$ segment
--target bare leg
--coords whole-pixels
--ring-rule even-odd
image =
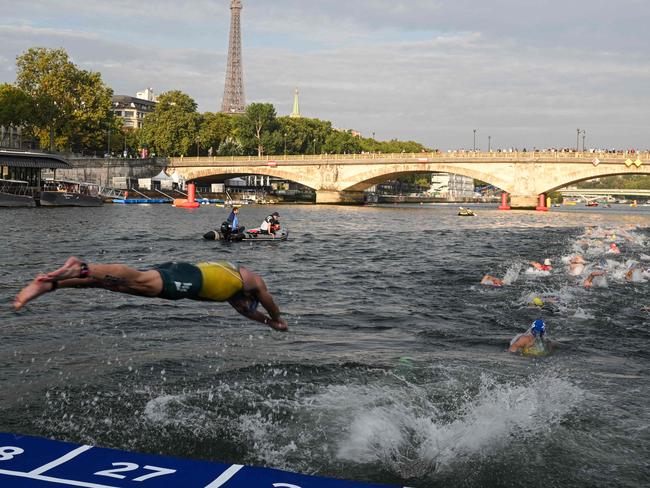
[[[121,264],[88,264],[89,273],[87,278],[80,278],[82,261],[74,257],[70,257],[62,267],[50,273],[38,276],[35,280],[19,292],[14,302],[14,307],[17,311],[30,301],[45,293],[49,292],[57,288],[74,287],[101,287],[112,291],[150,297],[158,296],[162,290],[163,284],[160,274],[156,270],[140,271]]]

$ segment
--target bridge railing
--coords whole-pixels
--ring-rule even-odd
[[[621,161],[642,159],[646,162],[650,162],[650,152],[627,151],[614,153],[605,151],[571,152],[547,150],[539,151],[479,151],[451,150],[445,151],[410,153],[377,153],[341,154],[285,155],[246,156],[176,157],[168,158],[171,166],[205,166],[225,164],[230,165],[264,164],[271,166],[275,163],[284,162],[297,164],[304,163],[312,164],[319,161],[330,163],[334,161],[343,163],[347,162],[394,161],[425,162],[454,159],[484,161],[525,160],[579,160],[590,163],[596,158],[604,161]]]

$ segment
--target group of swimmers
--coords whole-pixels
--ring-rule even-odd
[[[604,229],[596,227],[588,227],[583,235],[578,238],[574,245],[572,254],[561,259],[566,265],[566,271],[569,276],[579,277],[581,286],[587,289],[594,287],[607,287],[607,274],[616,272],[617,279],[624,275],[625,282],[638,282],[643,281],[650,276],[650,269],[635,260],[628,260],[621,263],[612,258],[621,254],[621,242],[624,247],[628,244],[643,244],[642,239],[623,228],[609,229]],[[539,318],[526,331],[511,340],[509,352],[520,352],[525,355],[546,355],[552,353],[553,343],[545,339],[545,323]],[[514,279],[498,278],[487,273],[480,281],[480,285],[499,287],[513,283]],[[535,261],[530,261],[530,272],[549,274],[554,269],[551,260],[547,258],[542,263]],[[537,307],[544,307],[544,301],[539,297],[534,297],[531,304]],[[553,302],[553,297],[548,300]]]

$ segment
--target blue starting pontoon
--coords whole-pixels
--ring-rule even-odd
[[[173,200],[167,199],[156,199],[150,198],[152,199],[113,199],[112,202],[122,204],[171,204]]]
[[[178,459],[169,457],[146,455],[84,445],[80,445],[28,436],[0,433],[0,486],[15,488],[47,488],[64,487],[103,488],[167,488],[172,487],[197,488],[380,488],[384,485],[362,483],[298,474],[274,469]]]

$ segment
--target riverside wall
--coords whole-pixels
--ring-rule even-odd
[[[145,178],[155,176],[169,164],[166,158],[131,159],[125,158],[72,158],[67,161],[72,165],[71,169],[43,170],[43,178],[56,178],[93,183],[109,187],[113,187],[113,177],[124,177]]]

